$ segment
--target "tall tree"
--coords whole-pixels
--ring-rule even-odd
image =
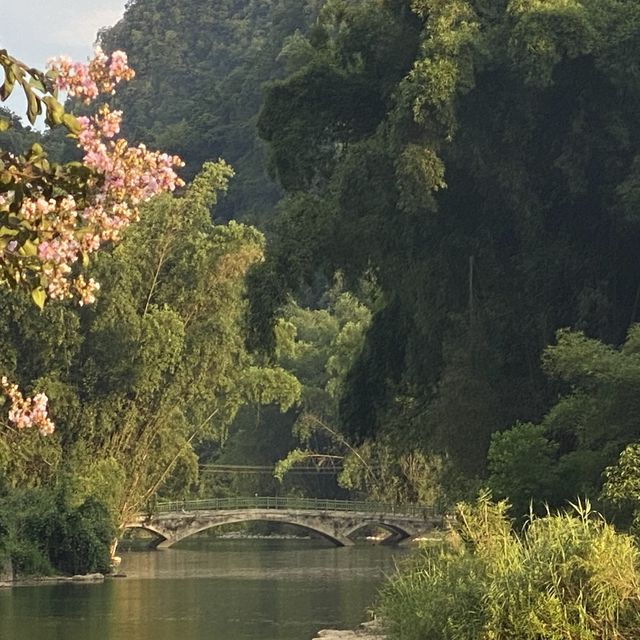
[[[518,516],[527,512],[531,499],[556,506],[585,495],[594,501],[599,500],[606,468],[616,463],[622,451],[630,445],[629,453],[623,455],[619,485],[623,485],[634,454],[634,446],[640,439],[638,392],[640,388],[640,325],[633,324],[623,345],[617,349],[594,339],[587,338],[584,333],[565,330],[558,333],[556,344],[547,348],[544,355],[544,367],[549,376],[560,382],[563,392],[538,425],[518,425],[499,434],[494,434],[489,452],[490,482],[497,496],[508,496]],[[616,484],[616,473],[610,470],[609,495],[617,500],[623,492]]]
[[[209,209],[233,172],[225,163],[208,164],[181,198],[160,197],[145,207],[140,223],[130,230],[112,255],[101,256],[93,273],[105,283],[95,307],[79,311],[64,310],[67,318],[53,325],[60,339],[44,335],[40,340],[49,347],[49,359],[45,348],[33,354],[45,371],[35,380],[26,379],[37,367],[29,367],[29,358],[15,358],[23,382],[48,388],[58,429],[47,446],[57,471],[69,474],[79,499],[91,493],[107,503],[120,526],[146,505],[175,469],[197,471],[193,445],[207,439],[221,439],[237,410],[245,402],[292,404],[299,397],[298,381],[279,367],[261,367],[245,350],[242,329],[244,312],[243,283],[247,268],[262,257],[263,238],[255,229],[231,222],[227,225],[212,225]],[[3,329],[3,341],[19,354],[25,333],[43,331],[40,316],[11,312],[11,320]]]
[[[490,434],[519,420],[539,420],[548,406],[553,392],[540,367],[541,354],[559,327],[573,326],[606,341],[620,344],[637,313],[639,229],[635,212],[638,172],[640,82],[629,57],[639,47],[640,3],[635,0],[529,1],[333,0],[324,4],[318,23],[305,39],[297,37],[294,72],[268,87],[258,129],[269,144],[272,170],[286,190],[277,227],[279,232],[264,264],[254,276],[253,323],[268,340],[267,310],[285,299],[262,293],[296,285],[319,270],[342,269],[351,280],[372,269],[387,302],[374,318],[361,357],[350,373],[341,407],[343,428],[355,442],[390,431],[429,450],[444,453],[468,474],[484,474]]]

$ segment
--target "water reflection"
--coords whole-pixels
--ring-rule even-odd
[[[362,620],[384,573],[392,571],[398,552],[388,547],[366,546],[345,549],[329,547],[322,542],[310,540],[197,540],[183,542],[181,547],[165,551],[124,553],[122,569],[129,577],[94,585],[61,585],[0,591],[0,640],[7,640],[223,640],[307,640],[320,627],[352,627]]]

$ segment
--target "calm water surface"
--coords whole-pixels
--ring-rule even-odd
[[[391,573],[402,552],[391,547],[363,545],[350,548],[336,548],[314,540],[191,540],[172,550],[124,553],[122,569],[129,577],[92,585],[70,584],[0,590],[0,640],[309,640],[319,628],[351,628],[366,618],[366,609],[372,602],[385,574]]]

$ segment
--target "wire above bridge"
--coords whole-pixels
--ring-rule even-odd
[[[245,465],[223,464],[203,464],[198,466],[201,474],[222,474],[226,473],[245,474],[265,474],[274,475],[274,465]],[[337,475],[343,470],[343,466],[325,465],[308,465],[304,466],[294,466],[287,470],[287,474],[308,474],[331,475]]]

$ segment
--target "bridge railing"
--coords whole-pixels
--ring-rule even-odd
[[[404,504],[388,504],[376,502],[290,497],[255,496],[249,497],[210,498],[206,499],[158,502],[154,509],[154,513],[166,513],[184,511],[254,509],[308,510],[331,511],[339,511],[365,513],[389,514],[419,517],[426,519],[438,516],[436,508],[432,505]]]

